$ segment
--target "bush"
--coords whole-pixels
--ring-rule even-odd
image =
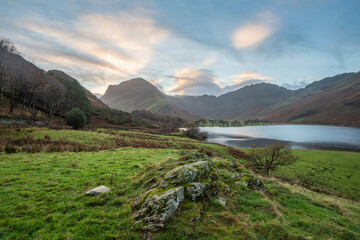
[[[297,157],[293,155],[292,150],[287,147],[283,144],[275,144],[273,145],[267,146],[264,148],[256,148],[253,146],[249,153],[248,159],[251,167],[255,170],[263,173],[268,178],[270,171],[274,170],[279,166],[287,166],[291,164],[297,160]]]
[[[79,129],[83,128],[86,124],[87,119],[84,113],[78,108],[73,108],[71,111],[67,112],[65,116],[67,124],[71,126],[75,129]]]
[[[200,132],[200,130],[196,125],[196,124],[192,122],[189,122],[183,125],[185,126],[183,127],[188,128],[183,132],[184,136],[194,139],[200,140],[204,141],[207,140],[208,136],[207,132]]]

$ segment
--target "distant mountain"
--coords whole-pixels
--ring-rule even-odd
[[[273,105],[286,99],[291,93],[291,91],[273,84],[261,83],[242,88],[238,90],[227,93],[218,97],[205,95],[197,97],[190,96],[178,97],[169,97],[173,103],[189,112],[196,112],[201,116],[205,118],[220,119],[226,119],[249,118],[260,117],[264,115],[264,113],[272,109]]]
[[[103,96],[99,99],[112,108],[128,112],[131,112],[137,110],[147,110],[151,112],[161,114],[163,115],[176,116],[189,119],[194,119],[199,118],[194,115],[188,113],[174,104],[169,101],[166,95],[161,92],[157,88],[147,81],[141,78],[135,78],[121,83],[117,85],[110,85]]]
[[[99,99],[104,95],[100,93],[93,93],[93,95],[94,95]]]
[[[346,73],[326,78],[320,81],[316,81],[302,89],[291,92],[293,93],[284,102],[278,103],[277,110],[274,111],[267,115],[267,119],[274,122],[292,122],[303,123],[326,124],[333,124],[360,125],[360,72],[356,73]]]
[[[218,97],[206,95],[200,96],[167,96],[161,92],[151,84],[143,79],[133,79],[119,84],[115,86],[109,86],[107,91],[101,99],[111,107],[127,111],[146,109],[152,112],[166,115],[179,116],[190,119],[199,118],[232,120],[236,119],[241,120],[256,118],[264,119],[274,122],[291,122],[296,123],[360,125],[360,72],[356,73],[345,73],[314,82],[306,87],[298,90],[290,90],[273,84],[265,83],[254,84],[225,94]]]

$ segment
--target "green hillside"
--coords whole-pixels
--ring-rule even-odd
[[[358,239],[360,235],[360,206],[358,202],[322,193],[315,192],[299,186],[280,182],[274,179],[261,179],[267,188],[265,193],[236,184],[233,175],[237,170],[246,174],[253,174],[241,166],[246,160],[239,158],[242,152],[232,148],[173,136],[159,135],[127,131],[103,130],[86,131],[34,129],[0,129],[1,142],[10,141],[12,145],[0,146],[0,218],[0,239],[7,239],[134,239],[139,239],[149,234],[134,228],[132,201],[149,188],[149,180],[176,167],[185,164],[188,152],[201,151],[211,154],[215,172],[224,185],[232,189],[231,194],[227,195],[227,202],[225,206],[219,204],[215,195],[196,202],[185,200],[167,223],[165,229],[151,234],[154,239],[349,239]],[[346,159],[359,158],[358,152],[351,155],[339,153],[333,154],[329,152],[296,152],[305,159],[319,161],[324,160],[324,154],[331,158],[335,157],[334,166],[342,155]],[[99,185],[109,186],[112,192],[95,197],[85,195],[86,191]],[[53,141],[59,141],[65,147],[60,152],[50,146]],[[86,149],[66,147],[66,143],[81,144],[92,148]],[[353,179],[343,178],[344,185],[352,183]],[[333,180],[326,183],[319,181],[319,185],[333,184]],[[18,153],[7,153],[11,147]],[[360,166],[357,162],[353,163],[352,168]],[[281,170],[275,174],[281,175]]]

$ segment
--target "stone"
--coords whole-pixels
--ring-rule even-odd
[[[198,161],[193,163],[180,166],[170,171],[162,178],[157,181],[152,187],[160,186],[164,187],[165,182],[173,184],[180,184],[202,179],[206,178],[209,175],[212,168],[212,163],[209,159],[208,161]]]
[[[86,192],[86,195],[93,196],[97,196],[101,194],[110,192],[110,188],[103,185],[101,185],[99,186],[94,188]]]
[[[239,184],[245,187],[248,187],[248,182],[244,181],[239,181],[241,182],[235,182],[235,184]]]
[[[140,209],[134,219],[140,219],[135,224],[143,223],[147,224],[144,228],[144,230],[151,231],[157,231],[164,227],[164,223],[175,213],[178,208],[180,204],[184,199],[184,187],[176,187],[178,188],[173,188],[161,193],[151,194],[159,189],[152,189],[152,191],[148,191],[143,201],[137,202],[137,205],[132,208],[140,208]]]
[[[187,187],[186,190],[190,195],[191,200],[194,201],[200,198],[204,195],[206,189],[206,185],[202,183],[191,183],[190,187]]]
[[[223,206],[225,206],[227,202],[227,198],[223,197],[219,197],[215,200],[218,202]]]
[[[250,183],[249,181],[248,187],[255,190],[263,192],[267,191],[266,190],[266,188],[263,182],[259,179],[255,177]]]

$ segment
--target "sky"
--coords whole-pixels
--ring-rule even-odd
[[[77,0],[0,0],[0,38],[7,38],[13,41],[23,56],[45,70],[57,69],[65,72],[75,78],[93,93],[104,93],[110,84],[118,84],[123,81],[138,77],[142,77],[152,83],[167,95],[220,95],[247,85],[263,82],[271,83],[291,89],[301,88],[314,81],[345,72],[360,72],[360,0],[200,0]]]

